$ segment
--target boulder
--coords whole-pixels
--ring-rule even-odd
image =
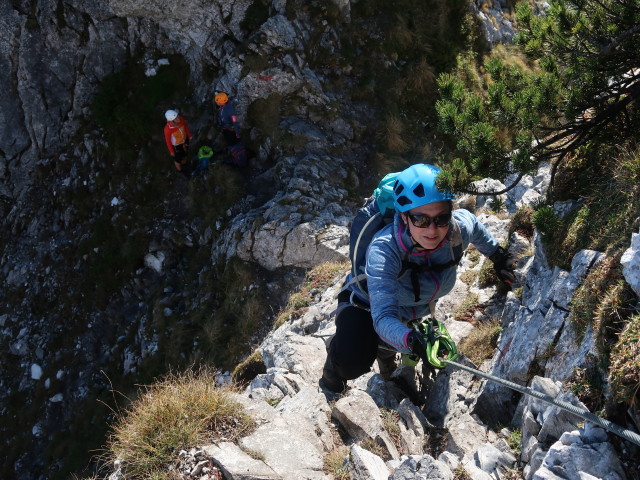
[[[627,282],[638,296],[640,296],[640,234],[635,232],[632,236],[631,245],[623,254],[620,261],[623,268],[623,274]]]

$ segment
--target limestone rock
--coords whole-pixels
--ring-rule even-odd
[[[337,401],[332,411],[332,417],[342,425],[350,436],[357,441],[359,441],[369,438],[373,439],[386,449],[391,457],[396,459],[400,456],[394,444],[385,430],[380,417],[380,413],[378,408],[369,395],[357,390],[352,390],[347,396],[342,398]]]
[[[640,234],[634,233],[632,236],[631,246],[624,253],[621,259],[621,263],[623,267],[623,273],[627,282],[633,289],[636,295],[640,296]]]
[[[221,442],[220,444],[203,446],[202,449],[205,453],[215,459],[216,464],[228,478],[252,478],[258,480],[271,480],[279,478],[279,474],[272,469],[262,461],[251,457],[235,444],[230,442]]]
[[[535,480],[547,480],[559,478],[595,478],[609,480],[625,480],[626,476],[621,466],[620,461],[611,444],[603,440],[607,436],[599,434],[591,438],[583,431],[577,430],[563,434],[559,440],[551,446],[544,459],[541,466],[531,478]]]
[[[350,449],[351,462],[350,463],[350,471],[351,479],[356,480],[387,480],[389,476],[389,470],[382,459],[378,456],[370,452],[355,443]]]
[[[416,456],[402,457],[402,462],[394,471],[390,478],[390,480],[452,480],[454,476],[450,469],[442,462],[428,455]]]

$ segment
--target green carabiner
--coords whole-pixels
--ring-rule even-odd
[[[444,324],[440,321],[434,320],[428,331],[427,340],[427,358],[430,364],[437,368],[444,368],[446,364],[445,360],[456,360],[458,356],[457,349],[454,342]]]

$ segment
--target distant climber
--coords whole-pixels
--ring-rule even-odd
[[[184,118],[175,110],[166,110],[165,115],[167,122],[164,128],[164,134],[167,147],[173,159],[176,169],[188,178],[190,175],[189,163],[187,158],[187,154],[191,141],[193,137]]]
[[[206,145],[202,145],[198,151],[198,155],[194,157],[193,162],[196,166],[192,172],[193,177],[206,170],[213,157],[214,153],[212,148]]]
[[[237,121],[237,115],[232,102],[230,102],[227,94],[223,92],[215,92],[214,97],[214,102],[216,110],[216,126],[221,132],[228,146],[232,146],[239,142],[240,138],[240,132]]]

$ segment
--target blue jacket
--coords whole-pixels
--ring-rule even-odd
[[[429,303],[438,299],[451,291],[456,281],[456,266],[448,268],[440,272],[431,271],[420,274],[420,300],[416,303],[411,280],[411,271],[407,270],[399,279],[398,277],[402,270],[402,262],[407,254],[411,262],[420,264],[439,265],[446,264],[452,260],[451,238],[453,226],[450,227],[447,236],[436,249],[418,252],[409,252],[412,242],[409,236],[408,228],[404,225],[397,212],[393,222],[376,233],[367,250],[365,271],[369,296],[368,300],[363,298],[357,286],[353,284],[350,288],[359,299],[370,305],[375,330],[382,340],[400,352],[410,353],[406,340],[410,330],[402,321],[424,317],[429,313]],[[493,254],[499,245],[483,224],[469,211],[463,209],[453,210],[453,216],[461,231],[463,251],[472,243],[485,257]]]
[[[239,135],[239,129],[237,125],[237,117],[234,106],[230,100],[221,108],[215,107],[217,110],[217,123],[219,128],[227,130],[234,130]]]

